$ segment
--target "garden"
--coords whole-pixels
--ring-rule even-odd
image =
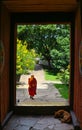
[[[22,74],[28,74],[35,69],[35,66],[37,63],[38,65],[40,60],[46,62],[43,64],[41,64],[45,72],[45,79],[47,80],[56,81],[60,81],[63,83],[61,84],[55,84],[55,86],[59,91],[64,98],[67,99],[68,97],[69,86],[70,74],[70,25],[68,24],[53,24],[43,25],[37,24],[39,25],[34,24],[32,25],[17,25],[17,41],[16,60],[16,82],[19,82],[19,79]]]

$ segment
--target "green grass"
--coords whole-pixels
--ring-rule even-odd
[[[69,87],[67,85],[63,84],[54,84],[54,85],[59,91],[63,98],[68,99],[69,98],[68,95],[69,91],[68,93],[69,89]]]
[[[56,81],[54,80],[59,81],[58,76],[57,78],[57,74],[55,74],[51,71],[47,70],[43,70],[45,71],[45,79],[47,80]]]
[[[69,89],[69,87],[67,85],[63,84],[55,84],[53,85],[57,88],[61,95],[64,99],[68,99],[69,97],[68,98],[69,94],[68,96],[69,91],[68,93]],[[60,81],[58,78],[57,73],[54,73],[52,70],[44,69],[45,74],[45,78],[46,80],[55,81]]]

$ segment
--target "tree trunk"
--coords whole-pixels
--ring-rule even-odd
[[[47,58],[48,64],[49,69],[51,69],[51,61],[52,60],[48,59]]]

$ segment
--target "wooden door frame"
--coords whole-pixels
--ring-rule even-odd
[[[31,112],[31,114],[35,113],[37,114],[41,113],[41,110],[43,114],[47,113],[45,114],[51,113],[54,109],[58,109],[62,108],[71,109],[72,111],[73,107],[73,102],[74,98],[73,100],[74,92],[73,94],[74,86],[74,28],[75,22],[74,24],[75,18],[75,14],[72,12],[67,13],[63,12],[47,12],[49,13],[41,12],[37,12],[39,13],[33,12],[35,13],[11,13],[11,25],[10,42],[10,110],[14,110],[15,112],[20,113],[19,110],[24,113],[24,111],[30,114]],[[71,60],[70,64],[71,66],[70,83],[70,99],[69,99],[70,104],[69,108],[68,106],[64,107],[63,106],[57,107],[51,106],[53,107],[41,107],[43,106],[37,107],[36,106],[34,107],[29,106],[31,107],[26,106],[24,107],[15,106],[16,96],[16,73],[15,75],[16,67],[16,40],[15,42],[16,36],[16,32],[15,27],[17,23],[21,23],[19,24],[26,23],[33,23],[31,24],[38,23],[70,23],[71,25],[71,43],[70,48],[71,46]]]

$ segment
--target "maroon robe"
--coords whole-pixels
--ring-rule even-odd
[[[28,85],[29,85],[28,89],[29,95],[33,97],[36,93],[37,81],[35,78],[29,78],[28,81]]]

